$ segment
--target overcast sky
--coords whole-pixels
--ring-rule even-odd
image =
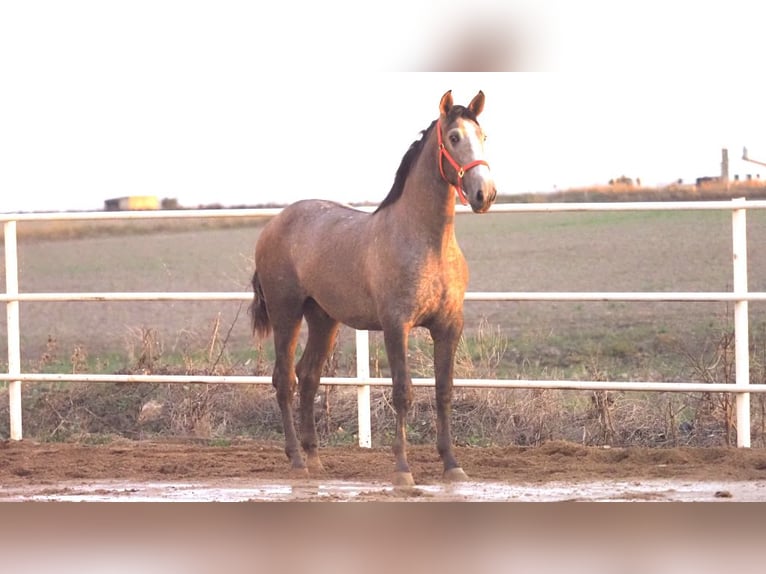
[[[451,88],[457,103],[467,103],[480,88],[487,96],[482,118],[491,167],[501,194],[598,184],[623,175],[657,185],[719,173],[722,147],[729,147],[732,174],[761,174],[762,168],[739,160],[744,145],[753,157],[766,162],[766,107],[763,103],[764,65],[762,42],[766,16],[762,3],[733,0],[727,3],[564,1],[388,2],[381,6],[358,2],[186,2],[165,0],[116,2],[5,2],[0,5],[0,211],[102,209],[104,199],[130,194],[177,198],[181,205],[286,203],[305,197],[331,198],[346,202],[379,201],[387,194],[400,160],[410,143],[436,118],[440,96]],[[466,62],[484,69],[522,70],[527,73],[412,73],[420,70],[464,68]]]

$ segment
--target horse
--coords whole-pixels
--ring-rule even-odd
[[[274,332],[275,363],[272,377],[284,429],[286,453],[294,475],[307,476],[322,472],[314,414],[314,401],[323,367],[331,351],[341,323],[358,330],[382,331],[392,379],[392,400],[397,417],[393,450],[395,465],[393,483],[398,486],[415,485],[407,458],[405,422],[412,403],[412,384],[407,355],[409,331],[418,326],[429,329],[433,343],[437,421],[436,445],[447,481],[465,481],[467,476],[454,457],[450,421],[455,353],[464,327],[463,302],[468,280],[468,266],[454,234],[456,197],[476,213],[486,213],[496,199],[496,190],[484,152],[485,135],[477,120],[484,107],[485,95],[480,90],[467,106],[453,104],[451,89],[440,98],[438,116],[404,154],[389,193],[373,213],[334,202],[316,199],[301,200],[286,207],[263,228],[255,247],[255,271],[252,278],[253,300],[250,309],[253,333],[263,338]],[[294,357],[303,318],[308,326],[307,343],[296,366]],[[294,423],[293,404],[298,377],[300,444]]]

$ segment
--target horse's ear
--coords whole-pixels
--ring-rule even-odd
[[[446,116],[451,108],[453,107],[453,101],[451,91],[452,90],[448,90],[442,97],[440,103],[440,107],[439,105],[441,115]]]
[[[474,114],[475,116],[479,116],[483,109],[485,101],[485,97],[483,91],[480,90],[470,103],[468,107]]]

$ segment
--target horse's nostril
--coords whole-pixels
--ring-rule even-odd
[[[484,194],[482,190],[479,190],[477,193],[477,201],[479,202],[483,202],[484,198]]]

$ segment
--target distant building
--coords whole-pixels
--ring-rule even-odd
[[[722,178],[719,176],[704,176],[696,178],[696,186],[699,187],[709,186],[715,184],[719,184],[722,182]]]
[[[155,210],[160,209],[160,200],[155,196],[128,196],[124,197],[109,199],[104,202],[104,209],[108,211],[151,210]]]
[[[609,180],[609,186],[622,186],[633,187],[634,183],[633,179],[624,175],[620,176],[620,177]]]

